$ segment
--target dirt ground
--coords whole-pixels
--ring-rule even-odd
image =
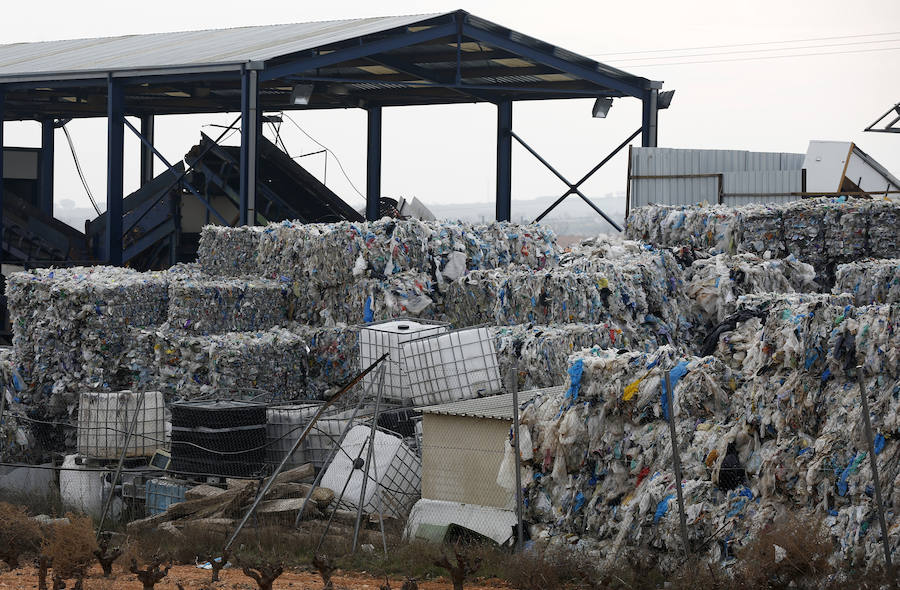
[[[238,569],[228,569],[221,572],[221,582],[210,586],[211,572],[185,565],[172,567],[167,578],[155,586],[159,590],[177,590],[176,582],[186,588],[214,588],[218,590],[254,590],[258,587],[253,580],[247,577]],[[98,566],[93,568],[84,583],[84,590],[139,590],[143,587],[134,575],[115,567],[113,579],[104,579]],[[319,574],[297,570],[292,570],[285,573],[274,582],[273,589],[278,590],[320,590],[323,585]],[[28,567],[0,573],[0,590],[32,590],[37,588],[37,568]],[[385,581],[362,573],[345,573],[340,571],[332,577],[336,590],[378,590]],[[466,584],[466,590],[491,590],[512,588],[501,580],[478,580]],[[418,581],[419,590],[451,590],[453,585],[447,579],[439,578],[435,580]],[[403,582],[402,578],[395,577],[390,579],[391,589],[399,590]]]

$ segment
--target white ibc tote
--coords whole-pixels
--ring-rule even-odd
[[[369,467],[369,477],[363,502],[363,511],[368,514],[377,514],[404,519],[420,496],[421,484],[421,461],[398,437],[376,430],[371,463]],[[346,483],[346,488],[339,506],[354,510],[359,506],[371,430],[369,426],[354,426],[349,432],[339,452],[324,473],[320,486],[331,489],[339,496]],[[358,456],[360,460],[356,469],[354,463]]]
[[[404,373],[402,358],[403,354],[403,344],[413,339],[447,332],[448,328],[445,323],[431,322],[424,320],[397,319],[367,324],[360,328],[359,346],[360,352],[360,368],[365,369],[387,352],[390,356],[384,361],[383,400],[404,401],[410,397],[410,389]],[[379,371],[374,370],[363,378],[363,387],[368,391],[370,387],[379,383]],[[372,387],[370,395],[374,397],[378,392]]]
[[[79,452],[82,456],[99,459],[118,459],[122,452],[129,431],[134,425],[134,430],[128,444],[126,455],[130,457],[151,456],[158,449],[166,446],[165,403],[163,394],[159,392],[145,392],[143,402],[139,401],[142,393],[127,391],[115,392],[85,392],[80,395],[77,443]]]

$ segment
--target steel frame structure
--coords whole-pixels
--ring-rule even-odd
[[[154,116],[181,113],[237,112],[241,113],[240,224],[255,224],[259,135],[264,110],[359,108],[367,110],[367,147],[366,218],[377,218],[381,189],[382,114],[385,107],[395,106],[489,102],[497,105],[496,164],[496,219],[511,219],[512,139],[519,142],[562,180],[569,189],[553,206],[575,193],[618,228],[578,187],[640,132],[642,146],[657,145],[657,99],[662,83],[629,74],[458,10],[408,25],[325,43],[315,48],[260,61],[117,69],[113,71],[80,70],[0,76],[0,120],[41,120],[45,159],[42,163],[41,204],[52,212],[53,120],[105,116],[108,122],[107,211],[107,252],[109,264],[122,263],[123,142],[126,125],[141,139],[140,185],[152,180],[154,155],[173,168],[154,147]],[[572,184],[513,131],[512,107],[515,101],[629,96],[642,102],[641,128],[580,180]],[[298,105],[286,100],[297,83],[313,84],[314,91],[308,104]],[[126,116],[138,117],[140,130],[125,120]],[[3,192],[0,162],[0,205]],[[4,147],[0,122],[0,150]]]

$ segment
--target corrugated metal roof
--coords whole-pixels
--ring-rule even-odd
[[[163,69],[205,66],[226,66],[266,60],[426,21],[442,15],[427,14],[245,27],[224,29],[163,33],[0,45],[0,76],[26,76],[38,74],[86,73],[149,69]]]
[[[512,392],[487,397],[448,403],[421,408],[422,414],[434,414],[504,420],[513,420]],[[565,386],[551,387],[520,392],[518,394],[520,404],[526,403],[539,395],[554,395],[566,390]]]

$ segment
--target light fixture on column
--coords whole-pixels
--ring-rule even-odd
[[[291,105],[308,105],[313,92],[314,86],[313,84],[299,84],[293,86],[291,94]]]
[[[611,107],[613,102],[612,98],[606,97],[601,97],[596,99],[592,111],[592,116],[595,118],[605,118],[607,115]]]
[[[675,93],[675,90],[668,90],[668,91],[659,92],[657,100],[657,108],[661,110],[669,108]]]

